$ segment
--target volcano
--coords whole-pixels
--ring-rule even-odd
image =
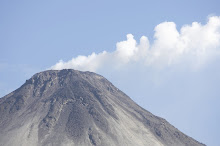
[[[203,146],[205,145],[184,134],[170,124],[164,119],[156,116],[139,106],[129,97],[102,76],[91,72],[85,72],[69,69],[63,70],[51,70],[38,73],[25,82],[21,87],[0,99],[0,145],[3,146]]]

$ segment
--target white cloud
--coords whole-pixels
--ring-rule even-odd
[[[146,36],[142,36],[139,43],[135,40],[132,34],[127,34],[127,40],[116,43],[116,50],[112,52],[108,52],[104,51],[98,54],[94,53],[88,56],[79,56],[69,61],[65,62],[61,60],[50,68],[57,70],[67,68],[71,68],[81,70],[97,71],[98,70],[107,67],[117,68],[126,65],[130,63],[138,63],[144,66],[162,67],[171,66],[175,64],[183,63],[194,66],[200,66],[207,62],[216,56],[220,55],[220,17],[213,16],[208,19],[207,24],[203,25],[197,22],[194,22],[190,25],[185,25],[178,31],[174,22],[164,22],[156,26],[155,29],[154,40],[151,46],[148,39]]]
[[[82,70],[96,71],[102,64],[104,59],[105,61],[106,57],[108,54],[107,52],[103,51],[103,52],[98,54],[94,53],[90,54],[92,55],[86,56],[79,56],[75,58],[72,59],[72,60],[65,62],[62,60],[61,60],[53,66],[51,68],[56,70],[65,69],[72,69],[70,68]]]

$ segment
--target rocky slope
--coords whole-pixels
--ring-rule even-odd
[[[170,124],[165,120],[152,114],[139,106],[128,97],[128,96],[118,89],[102,76],[89,72],[82,72],[74,70],[62,70],[60,71],[52,70],[41,72],[36,74],[18,89],[0,99],[0,146],[45,146],[49,145],[58,146],[119,146],[202,146],[202,144],[184,134]]]

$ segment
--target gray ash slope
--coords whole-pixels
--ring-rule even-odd
[[[82,72],[71,69],[58,71],[53,70],[37,73],[18,89],[0,99],[0,146],[13,146],[17,145],[26,146],[44,146],[48,145],[59,146],[63,145],[68,146],[141,146],[202,146],[202,144],[184,134],[170,124],[165,120],[152,114],[139,106],[126,95],[103,77],[94,73],[88,72]]]

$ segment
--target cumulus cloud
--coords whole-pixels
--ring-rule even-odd
[[[73,69],[95,71],[102,69],[107,66],[109,67],[116,68],[127,65],[131,63],[138,63],[144,66],[164,67],[171,66],[177,64],[184,63],[196,66],[200,66],[212,59],[220,55],[220,17],[213,16],[208,19],[208,22],[204,25],[198,22],[194,22],[190,25],[185,25],[178,31],[174,22],[164,22],[156,26],[155,29],[154,39],[151,44],[146,36],[142,36],[139,42],[137,42],[132,34],[127,34],[127,40],[116,43],[116,51],[110,52],[104,51],[100,53],[93,53],[88,56],[79,56],[70,60],[66,62],[61,60],[50,68],[57,70],[71,68]]]

